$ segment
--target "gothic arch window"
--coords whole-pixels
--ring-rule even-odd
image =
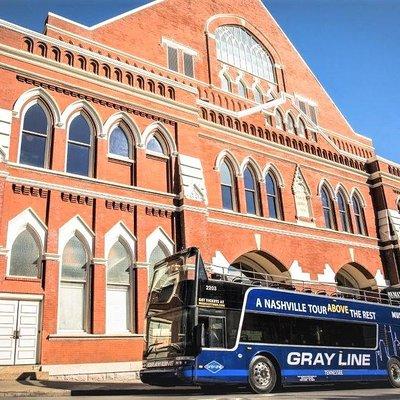
[[[261,104],[263,103],[263,94],[261,90],[257,85],[254,89],[253,94],[254,92],[254,99],[256,103]]]
[[[80,113],[74,117],[69,126],[68,135],[67,161],[66,172],[84,176],[91,176],[93,171],[93,128],[87,116],[84,113]]]
[[[28,227],[16,237],[12,245],[10,256],[10,263],[8,275],[22,277],[37,278],[41,276],[42,253],[40,241],[34,231]]]
[[[282,219],[282,209],[280,199],[280,195],[279,188],[277,184],[277,180],[273,172],[269,172],[266,176],[265,181],[267,197],[268,211],[268,217],[276,219]]]
[[[166,155],[167,152],[165,147],[166,147],[161,138],[156,135],[152,135],[148,141],[147,144],[146,149],[151,152],[154,153],[161,155]]]
[[[126,158],[132,158],[132,144],[129,136],[124,127],[118,124],[112,131],[110,135],[109,144],[109,152],[110,154]]]
[[[282,113],[278,110],[276,110],[275,115],[275,124],[276,128],[283,130],[284,129],[283,118]]]
[[[340,229],[345,232],[351,232],[351,221],[349,209],[347,202],[346,202],[344,194],[340,190],[337,195],[338,208],[339,214],[340,225]]]
[[[111,333],[130,332],[132,323],[131,317],[132,313],[131,294],[132,287],[131,282],[131,274],[132,258],[125,245],[120,238],[110,249],[107,260],[107,280],[106,303],[106,332]]]
[[[224,72],[221,76],[221,89],[224,91],[228,92],[232,92],[232,85],[230,77],[225,73]]]
[[[251,167],[246,167],[243,174],[244,184],[246,203],[246,209],[248,214],[252,214],[256,215],[259,213],[258,190],[256,177],[254,172]]]
[[[242,98],[247,98],[247,87],[245,83],[241,80],[239,80],[238,85],[238,92],[239,96],[244,97]]]
[[[353,194],[352,199],[353,209],[355,221],[356,231],[357,234],[363,235],[367,235],[367,231],[366,226],[364,210],[361,202],[359,198],[356,194]]]
[[[306,137],[306,128],[304,123],[303,120],[300,119],[298,125],[298,133],[300,137]]]
[[[229,210],[235,210],[236,206],[235,195],[235,187],[233,175],[232,168],[227,161],[222,161],[220,168],[221,189],[222,201],[222,208]]]
[[[224,62],[232,65],[256,76],[270,81],[275,82],[273,62],[268,52],[262,44],[248,30],[236,25],[225,25],[218,28],[215,33],[217,49],[217,58]]]
[[[149,258],[149,286],[152,282],[154,271],[154,265],[165,258],[169,256],[170,254],[168,250],[164,244],[163,244],[160,240],[151,252]]]
[[[287,131],[290,133],[295,133],[295,129],[293,117],[292,118],[291,114],[288,114],[287,117]]]
[[[325,227],[329,229],[335,229],[336,227],[335,215],[334,211],[334,207],[332,199],[326,187],[322,186],[320,194],[321,196],[322,207],[324,218]]]
[[[59,298],[59,329],[63,331],[71,331],[80,332],[87,331],[89,326],[90,294],[90,266],[91,260],[87,248],[81,238],[76,234],[69,239],[64,248],[62,256],[61,275]]]
[[[48,166],[49,158],[50,136],[52,124],[49,113],[45,107],[38,100],[34,104],[29,107],[24,116],[22,128],[20,149],[19,162],[22,164],[43,168]]]

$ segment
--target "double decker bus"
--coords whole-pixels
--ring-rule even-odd
[[[266,275],[252,271],[233,269],[229,271],[207,272],[197,248],[191,248],[174,255],[156,264],[148,300],[146,317],[147,321],[146,341],[140,378],[144,383],[160,386],[194,385],[209,388],[224,385],[248,386],[255,393],[267,393],[279,386],[346,381],[364,381],[389,380],[394,387],[400,388],[400,302],[378,292],[357,291],[319,283],[294,281],[284,278],[272,280]]]

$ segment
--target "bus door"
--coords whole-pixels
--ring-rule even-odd
[[[204,330],[205,348],[226,348],[226,320],[224,316],[199,316],[199,324],[204,324]]]

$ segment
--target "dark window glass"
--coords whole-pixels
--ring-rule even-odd
[[[163,154],[164,154],[164,151],[162,146],[160,142],[157,138],[153,136],[149,141],[147,145],[147,150],[158,153]]]
[[[256,185],[253,173],[251,172],[249,168],[246,168],[244,172],[244,179],[245,193],[246,201],[247,213],[252,214],[257,214],[257,192]]]
[[[90,172],[91,152],[91,129],[86,119],[82,115],[78,115],[71,123],[69,130],[68,150],[67,161],[67,172],[85,176],[89,176]]]
[[[225,162],[221,164],[220,170],[221,182],[221,186],[222,204],[224,209],[232,210],[234,209],[233,198],[233,185],[232,174],[230,168]]]
[[[129,157],[130,156],[129,151],[129,141],[127,136],[121,127],[116,127],[112,132],[110,136],[110,153],[113,154],[125,157]]]
[[[46,157],[46,150],[48,127],[48,119],[42,107],[36,103],[27,110],[24,119],[21,139],[20,158],[20,163],[23,164],[42,168],[45,167]]]
[[[348,207],[344,199],[343,195],[339,191],[338,196],[338,201],[339,215],[341,223],[341,227],[342,231],[348,232],[350,231],[349,218],[348,211]]]
[[[225,318],[219,317],[213,317],[199,317],[199,323],[204,324],[205,336],[205,347],[210,348],[225,348]]]
[[[365,235],[366,234],[366,230],[364,212],[359,200],[356,196],[353,196],[352,203],[353,201],[353,207],[355,219],[356,223],[357,233],[361,235]]]
[[[269,173],[266,177],[266,186],[268,205],[269,217],[277,219],[280,218],[280,210],[278,192],[275,178],[273,177],[271,173]]]
[[[321,198],[323,210],[325,224],[325,228],[326,227],[330,229],[334,229],[333,214],[332,201],[325,188],[321,188]]]
[[[376,345],[376,326],[371,324],[347,322],[348,321],[336,321],[320,319],[291,317],[284,316],[252,313],[246,313],[242,328],[240,341],[245,342],[297,345],[328,347],[351,348],[364,348],[373,349]]]
[[[90,127],[86,119],[81,115],[79,115],[72,121],[69,130],[69,140],[87,144],[89,145],[91,141],[91,132]]]
[[[47,135],[48,123],[47,117],[42,107],[37,103],[32,106],[28,110],[25,115],[23,127],[23,130],[42,134]]]

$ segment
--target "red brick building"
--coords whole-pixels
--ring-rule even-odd
[[[400,166],[376,156],[372,141],[354,131],[260,0],[219,1],[159,0],[91,27],[49,13],[43,35],[1,20],[0,25],[0,219],[0,365],[38,364],[54,375],[132,371],[140,366],[144,328],[144,310],[153,261],[187,246],[198,246],[211,269],[239,263],[275,277],[317,281],[377,291],[388,284],[399,284]]]

